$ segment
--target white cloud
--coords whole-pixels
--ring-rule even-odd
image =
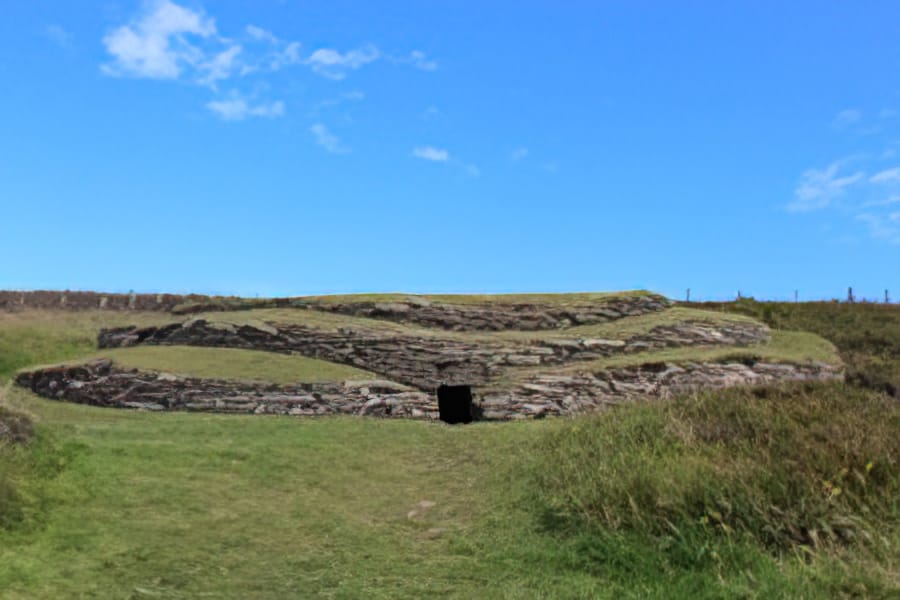
[[[72,48],[73,44],[73,35],[60,25],[50,24],[44,30],[44,34],[51,40],[59,46],[67,50]]]
[[[846,109],[839,112],[832,121],[832,125],[838,129],[842,129],[858,123],[862,118],[862,112],[856,109]]]
[[[316,139],[316,143],[324,148],[331,153],[345,153],[350,151],[343,145],[338,137],[331,133],[325,125],[321,123],[317,123],[310,127],[310,129]]]
[[[879,215],[871,213],[863,213],[856,216],[857,220],[865,224],[868,228],[872,237],[894,244],[900,245],[900,211],[896,211],[885,215]]]
[[[336,97],[323,100],[315,104],[310,111],[310,115],[318,114],[321,110],[335,107],[348,102],[359,102],[365,99],[365,94],[357,89],[340,95]]]
[[[421,146],[413,149],[412,156],[426,160],[436,162],[447,162],[450,157],[448,151],[431,146]]]
[[[273,44],[277,44],[279,40],[273,33],[265,29],[250,24],[246,26],[245,30],[249,36],[255,40],[268,42]]]
[[[242,51],[242,47],[238,45],[232,45],[227,49],[215,55],[208,61],[199,66],[200,69],[203,73],[198,80],[198,84],[215,86],[216,81],[227,79],[238,69],[237,57]]]
[[[864,179],[864,173],[858,172],[848,175],[838,176],[838,172],[845,161],[836,161],[824,169],[809,169],[803,173],[801,182],[795,190],[795,200],[787,205],[788,210],[795,212],[804,212],[824,208],[844,192],[846,188]]]
[[[362,48],[341,53],[333,49],[323,48],[315,51],[305,60],[306,64],[310,65],[314,72],[326,77],[337,80],[344,79],[348,70],[354,70],[379,59],[381,54],[377,47],[369,45]]]
[[[192,35],[205,39],[217,33],[214,21],[203,14],[180,6],[168,0],[156,0],[140,18],[130,24],[117,28],[102,39],[104,44],[114,61],[103,66],[104,72],[110,75],[162,79],[174,79],[179,77],[185,65],[196,65],[202,60],[203,52],[188,41],[187,36]]]
[[[513,161],[519,161],[527,157],[529,153],[528,149],[524,147],[518,147],[513,150],[510,155],[510,159]]]
[[[426,71],[435,71],[438,67],[437,62],[431,59],[428,59],[427,55],[423,52],[418,50],[415,50],[410,53],[409,61],[418,69]]]
[[[303,60],[300,53],[301,45],[299,42],[290,42],[284,46],[281,50],[275,52],[269,64],[271,70],[276,71],[286,66],[301,64]]]
[[[189,8],[176,3],[183,0],[145,0],[141,11],[130,21],[109,31],[102,39],[109,60],[99,67],[108,76],[184,81],[216,91],[222,82],[231,80],[232,96],[213,98],[205,105],[212,112],[226,120],[238,120],[253,116],[274,117],[284,114],[284,102],[260,102],[253,104],[244,99],[270,87],[264,77],[289,66],[302,65],[319,75],[337,80],[345,78],[349,72],[381,59],[394,60],[382,54],[378,47],[369,45],[343,52],[330,48],[320,48],[307,56],[300,42],[283,40],[273,32],[249,23],[235,36],[220,35],[214,19],[199,7]],[[422,51],[412,51],[406,61],[421,69],[432,70],[437,66]],[[46,29],[46,35],[61,45],[69,43],[69,35],[61,27],[53,25]],[[349,92],[337,101],[362,99],[362,92]],[[252,93],[238,94],[241,81],[253,81],[252,87],[244,83],[244,90],[256,90]],[[318,129],[326,135],[320,139],[328,140],[327,129]],[[317,108],[338,102],[324,101]],[[341,146],[325,143],[325,147],[337,148]]]
[[[861,206],[865,208],[871,207],[886,206],[896,204],[900,204],[900,195],[894,195],[887,198],[883,198],[878,200],[873,200],[865,202]]]
[[[266,117],[270,118],[279,117],[284,115],[284,103],[280,101],[275,102],[252,105],[242,98],[236,96],[225,100],[212,101],[206,104],[208,109],[220,117],[225,120],[236,121],[243,120],[249,117]]]
[[[900,182],[900,167],[880,171],[868,179],[872,183],[877,183]]]

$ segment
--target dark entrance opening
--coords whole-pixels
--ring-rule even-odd
[[[470,386],[466,385],[441,385],[438,389],[438,403],[440,419],[448,424],[471,423],[474,417],[472,392]]]

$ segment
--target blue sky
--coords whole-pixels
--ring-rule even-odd
[[[371,291],[448,292],[574,291],[649,288],[681,299],[689,286],[694,298],[728,298],[738,292],[768,298],[841,298],[850,284],[861,297],[900,296],[900,6],[895,2],[475,2],[463,1],[139,0],[69,1],[6,0],[0,27],[0,288],[92,289],[274,295]]]

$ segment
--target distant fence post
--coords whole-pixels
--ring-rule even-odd
[[[797,303],[798,301],[799,292],[798,290],[794,290],[794,302]]]
[[[690,288],[687,288],[686,293],[686,302],[690,302]]]
[[[890,303],[889,293],[888,289],[885,289],[884,292],[884,301],[886,304]]]
[[[847,300],[848,303],[853,303],[855,300],[853,293],[853,289],[852,287],[848,287],[848,291]]]

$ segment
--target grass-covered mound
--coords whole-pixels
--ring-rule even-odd
[[[884,395],[839,384],[761,389],[734,389],[697,394],[664,403],[645,403],[574,421],[545,437],[540,444],[534,469],[538,502],[555,527],[587,528],[601,536],[617,532],[636,532],[676,546],[689,540],[692,546],[722,536],[748,540],[777,552],[800,546],[811,548],[853,545],[896,560],[900,506],[900,404]]]
[[[900,305],[895,304],[819,302],[798,303],[780,302],[761,302],[750,299],[742,299],[735,302],[694,304],[690,306],[749,316],[764,322],[774,329],[803,330],[820,335],[836,345],[847,368],[847,377],[849,381],[900,397]]]

